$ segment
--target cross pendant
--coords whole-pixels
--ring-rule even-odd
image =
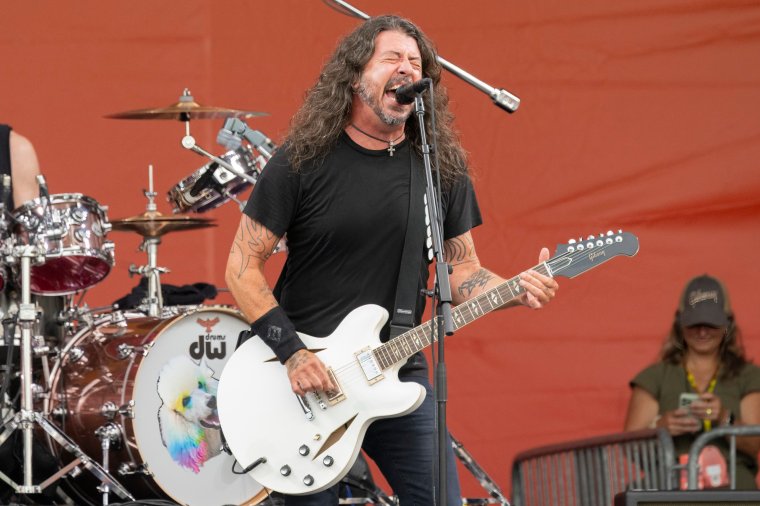
[[[388,151],[390,156],[392,157],[395,150],[393,141],[391,140],[389,140],[389,145],[387,149]]]

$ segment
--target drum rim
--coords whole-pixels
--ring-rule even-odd
[[[48,203],[71,201],[83,201],[92,203],[99,210],[105,214],[103,206],[94,198],[81,193],[61,193],[57,194],[50,194],[48,198]],[[11,213],[14,217],[17,211],[30,208],[39,207],[42,203],[42,199],[45,197],[36,197],[16,207]]]

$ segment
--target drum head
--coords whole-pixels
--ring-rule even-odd
[[[134,425],[135,439],[140,455],[159,486],[175,501],[192,506],[207,506],[246,503],[262,492],[263,487],[247,475],[232,473],[234,458],[220,450],[221,436],[216,410],[216,391],[219,377],[226,362],[233,352],[239,332],[249,326],[238,312],[223,308],[205,308],[192,311],[173,320],[158,335],[141,364],[134,383]]]

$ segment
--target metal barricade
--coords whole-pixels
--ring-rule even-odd
[[[628,490],[668,490],[674,488],[675,482],[673,471],[675,460],[672,438],[665,429],[651,429],[642,431],[619,433],[536,448],[518,454],[513,464],[512,475],[513,506],[612,506],[616,494]]]
[[[697,437],[690,448],[687,465],[688,479],[688,487],[691,491],[697,489],[698,461],[699,454],[702,450],[711,440],[722,437],[728,436],[730,448],[728,469],[730,480],[730,489],[735,491],[736,485],[735,481],[736,463],[736,437],[747,436],[760,436],[760,425],[746,425],[744,426],[731,426],[719,427],[704,433]]]

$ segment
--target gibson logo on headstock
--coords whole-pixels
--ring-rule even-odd
[[[600,251],[595,251],[588,254],[588,257],[589,261],[593,261],[598,257],[602,256],[606,256],[606,252],[604,250]]]

